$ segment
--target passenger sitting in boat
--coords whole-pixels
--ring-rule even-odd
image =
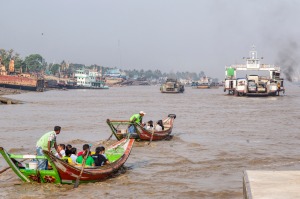
[[[96,154],[92,155],[92,159],[93,158],[95,162],[95,166],[101,166],[107,164],[109,164],[110,163],[104,154],[105,152],[105,147],[101,146],[99,147],[97,147],[95,151],[95,153]]]
[[[155,128],[156,131],[163,131],[164,129],[163,123],[162,120],[158,120],[157,123],[156,127]]]
[[[154,128],[153,123],[153,121],[151,120],[149,121],[148,121],[146,126],[145,127],[146,130],[152,130]]]
[[[73,147],[72,147],[70,151],[71,151],[71,153],[70,157],[75,164],[77,157],[76,153],[77,155],[77,149]]]
[[[63,158],[66,154],[65,153],[65,144],[59,144],[57,148],[58,148],[58,152],[54,155],[59,158]]]
[[[72,149],[72,145],[68,144],[66,146],[66,150],[71,150]]]
[[[85,150],[86,151],[89,147],[89,145],[88,144],[84,144],[83,147],[83,151],[78,152],[77,156],[81,156]]]
[[[74,161],[73,158],[70,156],[75,155],[71,153],[73,152],[70,150],[66,150],[66,156],[62,159],[65,159],[67,162],[68,163],[71,165],[75,165],[76,163],[76,158]],[[77,159],[77,156],[76,157]]]
[[[95,166],[95,164],[94,160],[91,156],[91,152],[90,150],[88,156],[85,161],[85,166]],[[78,164],[82,164],[84,156],[85,156],[88,150],[88,149],[84,151],[83,154],[77,157],[76,162]]]

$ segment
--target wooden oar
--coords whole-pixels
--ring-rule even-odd
[[[155,129],[155,125],[152,130],[152,132],[150,140],[148,144],[149,146],[152,141]]]
[[[79,182],[83,172],[85,166],[86,160],[89,154],[90,148],[91,147],[89,147],[86,154],[85,153],[85,157],[83,157],[82,168],[80,173],[76,180],[73,188],[77,188],[79,186]]]

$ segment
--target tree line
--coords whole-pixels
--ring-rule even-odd
[[[100,66],[95,64],[93,65],[87,66],[83,64],[71,63],[70,64],[63,60],[60,64],[56,63],[47,63],[43,57],[39,54],[32,54],[27,56],[23,59],[20,54],[16,53],[13,49],[9,50],[0,49],[0,55],[2,58],[2,63],[8,70],[10,60],[13,59],[15,64],[15,70],[24,72],[33,73],[44,73],[50,75],[58,76],[62,75],[70,77],[74,74],[76,70],[81,69],[95,69],[99,72],[101,68],[103,74],[112,68]],[[142,70],[144,69],[139,70],[135,69],[131,70],[120,70],[121,72],[125,72],[126,76],[130,78],[134,78],[136,77],[148,79],[158,79],[167,77],[170,78],[182,79],[186,79],[194,81],[198,80],[202,77],[206,76],[204,72],[200,70],[200,73],[191,72],[185,71],[187,72],[179,72],[173,73],[175,72],[166,73],[159,70],[158,69],[154,70]]]

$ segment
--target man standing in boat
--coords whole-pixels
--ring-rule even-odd
[[[130,117],[130,122],[135,123],[142,125],[142,121],[143,117],[146,113],[142,111],[141,111],[137,114],[135,114]],[[130,125],[128,129],[129,134],[130,133],[134,133],[135,132],[135,128],[134,125]]]
[[[55,149],[58,153],[58,150],[56,140],[56,136],[60,133],[61,129],[61,127],[59,126],[55,126],[54,129],[54,131],[51,131],[43,135],[38,141],[36,145],[36,151],[38,156],[44,156],[43,150],[47,150],[47,151],[51,152],[51,148],[54,146]],[[38,169],[41,170],[47,170],[48,168],[48,160],[46,159],[38,159]]]

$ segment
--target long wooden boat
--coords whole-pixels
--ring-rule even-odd
[[[154,140],[152,141],[167,139],[165,138],[169,137],[172,131],[173,127],[174,120],[177,116],[174,114],[170,114],[164,119],[163,120],[164,130],[162,131],[147,130],[143,127],[137,123],[133,123],[127,120],[113,120],[107,119],[107,123],[109,126],[112,132],[118,140],[120,140],[128,136],[131,138],[133,138],[141,140]],[[130,125],[134,125],[135,131],[136,133],[129,134],[128,132],[128,128]]]
[[[75,183],[76,179],[80,174],[82,167],[73,166],[61,159],[57,158],[51,153],[47,151],[44,151],[45,156],[27,155],[16,155],[7,153],[1,146],[0,148],[0,152],[8,164],[21,180],[25,182],[53,183],[71,184]],[[128,139],[124,138],[106,149],[106,155],[108,159],[111,163],[107,165],[98,167],[88,167],[84,168],[83,172],[80,179],[80,183],[92,182],[101,181],[112,176],[115,172],[119,170],[129,157],[134,141],[134,139]],[[48,159],[49,163],[53,169],[47,170],[29,169],[22,163],[15,159]]]

